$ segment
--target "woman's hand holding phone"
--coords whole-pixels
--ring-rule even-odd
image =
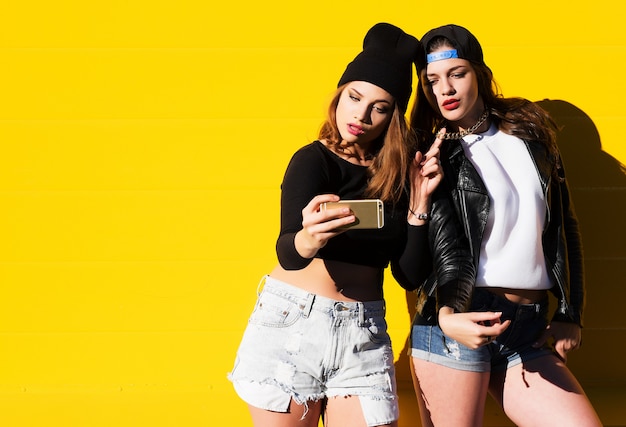
[[[309,202],[302,211],[302,224],[303,228],[295,235],[295,246],[301,256],[307,258],[312,258],[316,254],[318,250],[325,246],[329,239],[347,230],[341,227],[353,223],[356,218],[351,212],[350,208],[346,207],[338,209],[324,210],[320,208],[323,203],[336,202],[340,200],[339,196],[331,194],[317,195]]]

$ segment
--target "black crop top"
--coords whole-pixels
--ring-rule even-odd
[[[300,256],[295,247],[294,241],[296,233],[302,229],[302,210],[314,196],[321,194],[336,194],[342,199],[362,199],[367,185],[367,167],[354,164],[334,154],[319,141],[314,141],[298,150],[291,159],[286,171],[281,187],[281,231],[276,245],[277,255],[281,266],[287,270],[297,270],[307,266],[312,260]],[[384,227],[376,230],[349,230],[330,239],[324,247],[319,250],[315,257],[324,259],[374,267],[384,269],[391,261],[392,272],[404,288],[415,289],[430,271],[430,258],[426,226],[412,226],[407,223],[407,201],[405,197],[395,206],[386,202]]]

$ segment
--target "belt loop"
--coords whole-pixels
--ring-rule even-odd
[[[366,326],[365,319],[365,310],[364,306],[362,302],[357,302],[358,312],[359,312],[358,315],[359,326],[364,327],[362,326]]]
[[[257,286],[256,292],[258,297],[261,293],[261,288],[263,287],[268,276],[269,275],[264,275],[261,279]]]
[[[307,295],[307,299],[306,303],[302,309],[302,314],[304,318],[308,318],[312,309],[312,306],[314,302],[315,298],[315,294],[310,293]]]

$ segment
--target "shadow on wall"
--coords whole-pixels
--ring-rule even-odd
[[[585,312],[585,345],[570,358],[568,364],[582,384],[626,384],[626,370],[616,358],[608,359],[601,350],[603,341],[618,329],[622,331],[618,342],[626,343],[626,320],[622,314],[621,301],[626,300],[626,289],[623,282],[626,275],[626,195],[626,169],[624,165],[602,150],[599,133],[590,117],[573,105],[563,100],[543,100],[536,103],[552,115],[559,127],[558,142],[579,222],[584,246],[587,292],[587,304]],[[398,387],[405,390],[412,387],[407,342],[396,364]],[[407,307],[411,320],[415,313],[415,293],[407,292]],[[413,406],[414,402],[401,401],[401,412],[404,405]]]
[[[558,144],[562,154],[565,169],[581,228],[586,260],[604,257],[626,257],[626,226],[624,219],[626,208],[626,169],[623,164],[602,150],[599,133],[591,119],[582,110],[567,102],[559,100],[543,100],[536,103],[552,115],[560,128],[558,135]],[[592,289],[594,282],[593,277],[586,277]]]
[[[559,126],[558,144],[562,154],[565,170],[580,225],[584,251],[586,284],[586,303],[583,336],[585,345],[568,359],[568,365],[583,385],[626,385],[626,368],[619,360],[626,349],[626,320],[623,315],[623,302],[626,298],[624,279],[626,273],[626,167],[617,159],[602,150],[601,138],[591,118],[577,107],[563,100],[551,100],[546,99],[536,103],[550,113]],[[612,351],[608,353],[603,350],[607,343],[612,343]]]

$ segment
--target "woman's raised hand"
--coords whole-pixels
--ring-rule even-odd
[[[418,151],[410,165],[410,182],[411,186],[410,205],[411,212],[416,212],[424,213],[428,212],[430,203],[430,197],[443,178],[443,172],[440,161],[440,148],[443,141],[443,135],[446,129],[442,129],[429,149],[424,155]]]

